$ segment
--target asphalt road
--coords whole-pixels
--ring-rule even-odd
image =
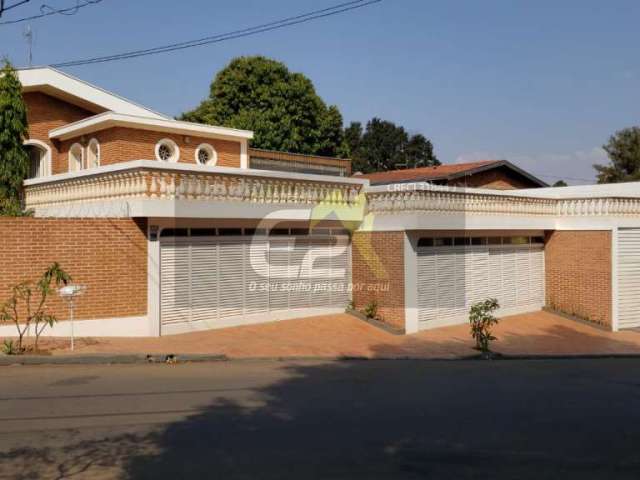
[[[231,362],[183,365],[0,367],[0,478],[21,479],[73,478],[172,479],[416,479],[420,478],[483,479],[640,479],[640,360],[476,361]]]

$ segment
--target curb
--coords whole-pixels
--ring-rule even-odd
[[[640,359],[640,353],[636,354],[580,354],[572,355],[568,354],[558,355],[504,355],[491,359],[483,359],[476,355],[449,357],[430,357],[426,358],[405,356],[377,357],[345,356],[323,357],[314,356],[268,357],[231,358],[224,355],[192,354],[157,354],[153,355],[135,354],[116,355],[112,354],[98,354],[71,356],[39,356],[35,355],[13,356],[0,356],[0,366],[41,365],[116,365],[139,364],[171,364],[237,362],[263,362],[268,361],[285,362],[308,361],[339,361],[344,362],[367,361],[388,361],[451,362],[483,361],[487,362],[520,361],[569,360],[620,359]]]

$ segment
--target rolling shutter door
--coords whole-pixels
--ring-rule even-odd
[[[468,322],[469,309],[473,303],[492,297],[497,298],[501,306],[500,314],[505,314],[537,310],[544,305],[544,250],[542,245],[506,246],[482,246],[452,247],[418,247],[417,295],[419,328]]]
[[[619,229],[618,234],[618,252],[617,256],[618,276],[618,326],[620,329],[640,327],[640,229]]]
[[[240,325],[243,318],[250,315],[266,315],[293,310],[313,308],[333,309],[346,307],[350,298],[348,288],[350,277],[350,250],[348,237],[315,238],[306,236],[275,238],[217,237],[162,239],[161,244],[161,281],[160,292],[161,324],[166,326],[194,322],[210,322],[212,327],[222,320],[237,318]]]

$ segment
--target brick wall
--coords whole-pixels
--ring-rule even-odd
[[[0,243],[3,256],[3,264],[0,273],[0,303],[9,298],[11,286],[25,280],[37,280],[47,266],[56,260],[73,278],[73,282],[88,286],[86,293],[76,305],[76,319],[90,319],[147,315],[147,259],[146,220],[120,219],[48,219],[26,218],[0,218]],[[60,320],[68,317],[68,308],[57,295],[53,295],[48,303],[54,313]]]
[[[56,169],[60,162],[57,143],[50,140],[49,135],[49,131],[73,122],[95,115],[95,113],[76,106],[40,92],[28,92],[23,94],[24,99],[27,107],[27,116],[29,128],[29,138],[39,140],[47,144],[51,148],[52,164],[52,169],[53,173],[59,173],[63,170]],[[68,171],[66,165],[64,171]]]
[[[611,233],[607,231],[554,231],[547,234],[545,250],[546,285],[546,304],[548,308],[579,317],[610,328],[612,313],[611,270]]]
[[[383,321],[403,330],[405,326],[404,245],[404,232],[357,232],[353,234],[352,247],[352,279],[354,287],[353,298],[355,308],[362,311],[369,302],[376,301],[378,305],[378,312]]]
[[[504,169],[493,169],[474,174],[467,177],[454,180],[447,184],[451,186],[461,186],[505,190],[539,187],[537,184],[517,178],[511,171]]]
[[[189,136],[189,143],[185,143],[185,135],[180,135],[121,127],[116,127],[86,135],[86,142],[95,137],[100,144],[101,165],[106,165],[134,160],[155,160],[155,147],[158,141],[164,138],[168,138],[174,141],[178,146],[180,151],[179,162],[195,164],[195,151],[201,143],[208,143],[216,149],[218,157],[217,166],[240,167],[240,142],[219,140]],[[68,150],[78,139],[72,139],[61,142],[59,159],[58,164],[54,163],[53,172],[58,173],[68,170]]]

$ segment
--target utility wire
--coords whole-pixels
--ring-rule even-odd
[[[57,14],[68,15],[75,15],[78,11],[80,9],[84,7],[94,5],[102,2],[104,0],[84,0],[81,2],[77,0],[76,5],[67,8],[57,9],[50,7],[49,5],[43,4],[40,8],[41,13],[39,14],[17,19],[0,22],[0,25],[5,25],[16,24],[21,22],[30,21]]]
[[[5,6],[5,0],[0,0],[0,17],[2,16],[3,12],[10,10],[24,4],[28,3],[31,0],[21,0],[11,5],[7,6]]]
[[[76,66],[114,61],[169,52],[205,45],[219,43],[225,41],[254,35],[308,22],[319,19],[358,9],[384,1],[382,0],[357,0],[336,5],[322,9],[247,28],[187,41],[146,49],[136,50],[112,55],[55,63],[52,67],[67,67]]]

